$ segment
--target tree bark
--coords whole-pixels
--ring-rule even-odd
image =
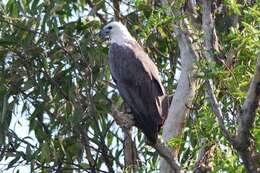
[[[195,94],[195,89],[197,84],[195,78],[193,77],[194,63],[197,58],[193,49],[188,35],[181,30],[181,26],[180,22],[176,23],[172,23],[174,28],[176,37],[180,51],[181,67],[181,72],[177,87],[170,106],[168,116],[165,122],[163,129],[163,139],[166,144],[170,139],[180,136],[185,125],[187,112],[189,114],[189,108],[191,104]],[[172,173],[173,171],[166,161],[161,157],[160,166],[160,173]],[[172,157],[176,159],[178,154],[178,149],[171,149]],[[162,6],[166,6],[172,3],[168,1],[162,0]],[[175,14],[169,9],[167,12],[169,16],[177,15],[179,14]]]

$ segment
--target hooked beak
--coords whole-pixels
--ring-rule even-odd
[[[108,38],[109,36],[108,37],[108,32],[104,29],[102,29],[98,34],[99,37],[102,38]]]

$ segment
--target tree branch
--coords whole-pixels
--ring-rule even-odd
[[[234,144],[234,140],[231,136],[228,130],[226,129],[225,124],[223,119],[223,115],[218,102],[215,95],[213,91],[213,85],[211,81],[210,80],[206,80],[207,91],[209,99],[210,102],[214,113],[216,115],[218,122],[220,126],[221,131],[225,138],[232,144]]]
[[[202,0],[203,9],[202,14],[202,27],[204,36],[205,54],[206,58],[211,62],[214,62],[213,49],[213,37],[214,23],[211,11],[212,11],[212,7],[211,9],[212,4],[212,0]]]
[[[239,126],[237,132],[236,141],[235,139],[236,145],[233,145],[238,151],[244,164],[247,171],[248,172],[252,173],[259,172],[260,165],[259,161],[256,156],[260,154],[256,152],[255,145],[255,141],[251,141],[250,134],[250,130],[253,126],[255,119],[256,115],[256,111],[259,106],[260,92],[260,53],[259,51],[255,74],[250,84],[250,87],[248,91],[246,99],[242,107],[238,117]]]
[[[182,172],[181,168],[174,159],[173,155],[171,154],[172,152],[169,148],[164,145],[166,144],[164,144],[158,139],[155,145],[152,145],[152,147],[154,147],[161,157],[163,157],[167,162],[175,173],[182,173],[183,171]]]
[[[195,167],[193,172],[196,173],[207,173],[212,170],[212,166],[209,164],[209,160],[212,156],[214,153],[215,146],[208,146],[206,142],[207,142],[205,138],[203,138],[200,140],[200,144],[199,144],[201,147],[199,151],[198,157],[196,163],[195,162]]]
[[[124,146],[125,162],[125,166],[126,166],[128,171],[131,172],[137,172],[137,166],[138,168],[137,159],[137,151],[135,143],[132,139],[131,134],[131,128],[129,129],[122,129],[124,133]]]
[[[215,96],[213,92],[213,83],[212,79],[206,80],[207,91],[213,111],[217,118],[221,131],[224,136],[229,142],[238,152],[244,164],[247,171],[251,173],[258,172],[258,169],[260,166],[259,162],[256,161],[255,156],[259,153],[256,153],[255,145],[253,141],[250,141],[250,130],[252,127],[255,120],[256,114],[256,110],[259,106],[260,92],[260,51],[256,67],[256,72],[251,82],[250,87],[248,91],[246,99],[242,107],[238,117],[239,126],[238,127],[236,136],[232,137],[227,129],[226,129],[221,109]],[[204,41],[206,49],[204,53],[209,62],[214,62],[213,50],[213,46],[214,22],[212,17],[211,12],[212,1],[203,0],[203,13],[202,22],[204,34]]]
[[[188,107],[189,108],[195,95],[195,90],[197,82],[193,76],[194,72],[194,63],[198,58],[194,51],[194,49],[189,36],[180,28],[183,28],[180,21],[175,21],[177,22],[173,23],[174,33],[176,37],[180,51],[180,55],[181,63],[182,67],[180,76],[177,87],[170,106],[168,116],[163,127],[163,138],[166,143],[172,138],[180,136],[183,128],[185,125],[186,120],[186,116],[189,111]],[[160,168],[160,173],[172,173],[173,171],[164,159],[161,159]],[[180,12],[173,12],[170,8],[166,8],[169,9],[166,11],[167,15],[172,16],[180,16]],[[161,0],[163,6],[167,7],[174,1]],[[172,157],[177,157],[178,149],[171,149]]]
[[[113,0],[114,11],[115,19],[116,21],[120,21],[121,20],[120,9],[120,0]]]
[[[158,139],[156,144],[155,145],[147,144],[153,147],[158,152],[161,157],[165,159],[170,166],[176,173],[180,173],[182,172],[180,167],[176,162],[172,156],[172,154],[171,150],[167,147]],[[133,116],[130,114],[126,114],[119,111],[118,111],[116,107],[112,105],[112,112],[111,114],[114,118],[117,124],[122,128],[125,135],[128,135],[126,131],[127,129],[129,130],[134,124]],[[129,159],[133,158],[133,157],[135,153],[129,153],[128,158]],[[125,148],[129,150],[131,149],[127,148]],[[131,136],[130,139],[131,141]],[[137,162],[132,162],[135,163]],[[134,152],[136,152],[135,150]],[[136,169],[135,167],[134,169]]]
[[[259,105],[260,91],[260,51],[258,54],[258,59],[256,67],[256,71],[254,76],[251,82],[250,87],[247,94],[246,100],[245,100],[240,112],[239,117],[239,127],[237,133],[237,142],[238,142],[242,145],[238,146],[242,149],[246,148],[249,145],[244,145],[246,141],[249,142],[250,133],[250,129],[253,125],[255,119],[256,113],[256,109],[257,109]]]

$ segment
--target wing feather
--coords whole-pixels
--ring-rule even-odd
[[[112,76],[114,80],[115,80],[119,90],[119,93],[130,107],[134,114],[135,122],[137,127],[141,129],[150,141],[155,143],[156,141],[158,132],[164,121],[166,119],[168,106],[163,105],[163,100],[166,96],[165,91],[159,79],[159,73],[156,66],[137,43],[133,43],[128,46],[121,46],[115,43],[113,43],[110,48],[109,55],[109,64]]]

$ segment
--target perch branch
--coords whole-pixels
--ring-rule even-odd
[[[170,149],[166,147],[163,143],[158,140],[160,139],[158,139],[156,144],[154,145],[150,145],[157,151],[161,157],[163,157],[175,172],[176,173],[180,173],[182,172],[180,167],[176,162],[172,156],[171,151]],[[112,112],[111,114],[114,118],[116,122],[123,130],[124,131],[131,128],[134,124],[133,115],[131,114],[127,114],[120,112],[113,104],[112,106]],[[125,135],[127,135],[126,133]]]

